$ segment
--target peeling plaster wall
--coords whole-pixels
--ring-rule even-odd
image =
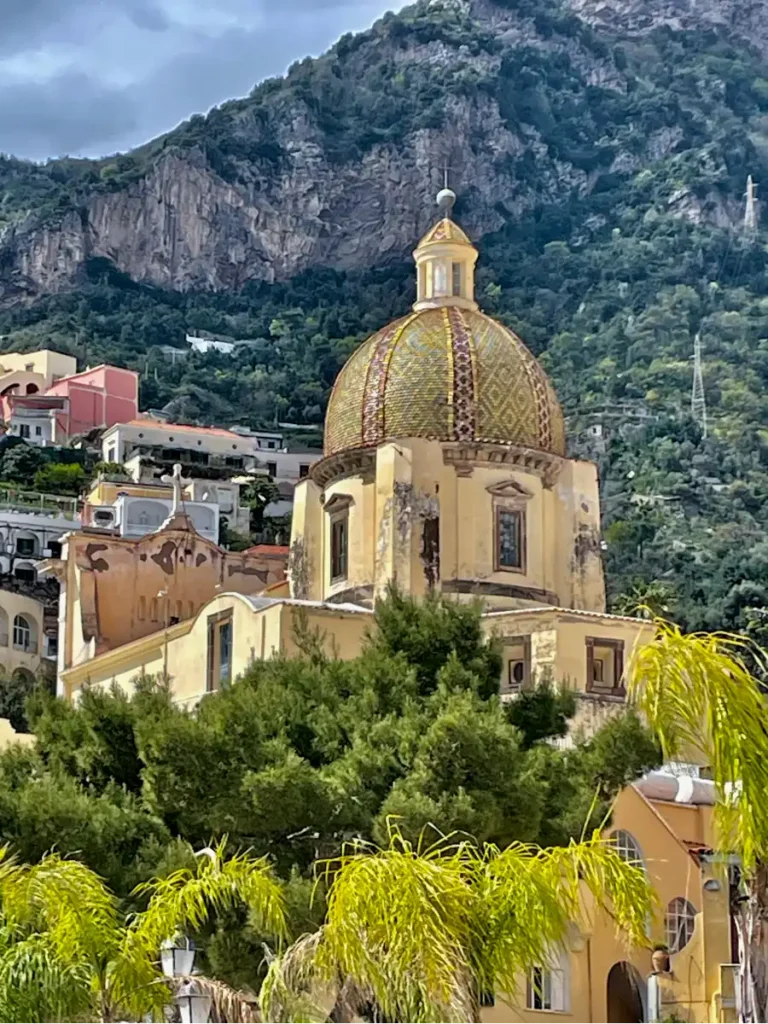
[[[521,608],[547,604],[602,612],[605,599],[599,535],[599,497],[596,469],[592,464],[564,460],[547,473],[522,456],[518,462],[501,461],[507,454],[501,446],[458,458],[441,442],[412,438],[380,445],[375,454],[375,468],[339,477],[322,489],[310,480],[297,487],[292,534],[292,596],[324,600],[369,600],[372,593],[382,595],[392,580],[406,593],[419,598],[435,587],[467,601],[478,595],[489,608]],[[521,571],[498,569],[496,563],[496,505],[519,508],[525,512],[525,564]],[[328,509],[348,509],[348,578],[330,582],[331,517]]]
[[[555,491],[559,506],[557,535],[561,553],[561,604],[590,611],[601,611],[605,609],[605,590],[600,543],[600,514],[597,470],[593,463],[570,461],[565,466],[556,485]]]
[[[285,559],[227,552],[205,540],[192,529],[171,527],[135,541],[92,534],[73,535],[69,539],[65,555],[68,565],[64,572],[70,584],[66,587],[68,648],[65,668],[159,630],[174,619],[183,621],[193,616],[218,591],[257,594],[284,577]]]
[[[652,623],[615,617],[580,616],[564,611],[544,611],[523,615],[519,614],[499,615],[482,619],[487,632],[500,637],[504,647],[504,638],[531,637],[531,679],[538,684],[549,677],[555,685],[564,683],[582,695],[572,732],[583,725],[587,733],[601,725],[612,709],[624,707],[624,703],[613,698],[605,698],[587,694],[587,638],[618,640],[624,642],[624,662],[626,667],[636,644],[648,642],[653,636]],[[507,671],[507,661],[512,653],[511,641],[504,652],[503,674]]]

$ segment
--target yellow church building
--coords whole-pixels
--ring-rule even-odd
[[[336,380],[325,422],[324,457],[296,487],[287,580],[273,567],[203,544],[183,514],[134,547],[105,555],[94,536],[67,542],[54,572],[65,584],[61,613],[59,692],[75,700],[82,686],[118,683],[128,691],[139,673],[168,675],[176,699],[192,707],[206,694],[227,685],[256,660],[294,652],[296,624],[320,628],[330,651],[343,658],[356,657],[372,621],[372,605],[391,583],[417,597],[436,592],[456,601],[483,600],[485,628],[501,640],[504,656],[500,698],[511,701],[520,690],[547,680],[570,687],[578,698],[575,729],[590,733],[625,703],[624,667],[634,647],[650,639],[651,627],[646,621],[606,613],[601,553],[599,487],[594,464],[567,458],[564,417],[553,387],[533,355],[510,329],[480,312],[475,296],[476,248],[450,216],[455,195],[446,189],[437,198],[443,214],[415,249],[418,295],[410,313],[374,334],[354,352]],[[604,913],[572,932],[569,943],[515,993],[485,1008],[485,1021],[735,1020],[729,892],[714,864],[711,829],[712,784],[655,773],[620,794],[612,826],[619,849],[645,866],[659,894],[661,913],[649,926],[649,938],[670,946],[669,970],[654,974],[650,950],[626,950]],[[94,617],[95,592],[107,593],[95,559],[124,566],[124,601],[133,572],[150,563],[153,575],[144,595],[171,594],[176,615],[146,614],[132,635],[114,607],[101,616],[118,642],[100,645],[89,638],[107,635]],[[183,569],[157,552],[184,551]]]

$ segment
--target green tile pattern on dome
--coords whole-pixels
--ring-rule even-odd
[[[565,456],[565,430],[562,411],[551,384],[537,361],[513,332],[480,312],[450,306],[413,313],[376,333],[354,352],[340,373],[330,398],[325,427],[325,456],[401,438],[420,437],[448,441],[478,441],[513,444]]]

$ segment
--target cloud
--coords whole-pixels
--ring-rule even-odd
[[[42,160],[51,155],[77,154],[118,148],[122,139],[129,137],[138,130],[138,111],[128,92],[110,88],[84,74],[73,71],[57,75],[44,83],[18,82],[0,86],[0,151]]]
[[[65,154],[97,156],[138,145],[193,114],[249,92],[258,81],[282,73],[293,60],[324,51],[343,32],[363,29],[389,8],[402,6],[402,1],[370,0],[0,0],[3,8],[0,38],[0,151],[37,160]]]

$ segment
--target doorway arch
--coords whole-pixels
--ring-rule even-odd
[[[645,1021],[645,983],[637,969],[624,960],[614,964],[609,972],[607,980],[607,1021],[611,1024],[634,1024]]]

